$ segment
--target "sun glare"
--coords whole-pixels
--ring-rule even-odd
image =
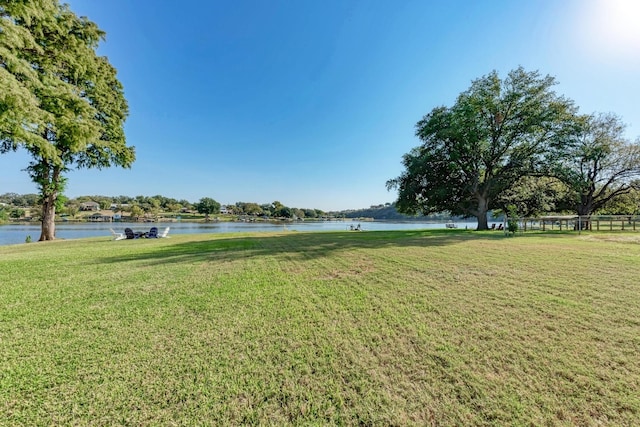
[[[598,55],[601,59],[615,57],[636,63],[640,62],[640,0],[594,0],[583,3],[585,15],[581,22],[582,32],[589,44],[585,47],[590,53]]]

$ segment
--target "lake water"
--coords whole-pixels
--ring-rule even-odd
[[[62,239],[73,239],[103,236],[111,236],[110,228],[122,233],[127,226],[135,231],[149,231],[150,227],[155,226],[162,232],[165,227],[171,227],[169,234],[225,233],[240,232],[269,232],[286,230],[303,232],[326,231],[342,231],[349,230],[351,226],[356,227],[359,223],[363,231],[422,229],[445,229],[445,223],[392,222],[385,221],[364,222],[352,221],[305,221],[292,223],[238,222],[193,223],[187,222],[157,223],[72,223],[56,223],[56,237]],[[31,236],[32,241],[37,241],[40,235],[40,223],[4,225],[0,225],[0,245],[5,245],[25,243],[27,236]],[[456,222],[457,228],[476,229],[476,222]]]

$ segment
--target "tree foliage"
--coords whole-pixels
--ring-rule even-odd
[[[261,215],[263,212],[262,208],[257,203],[249,202],[236,202],[234,206],[234,212],[241,214],[256,216]]]
[[[276,210],[274,211],[273,216],[279,218],[291,218],[293,215],[293,209],[286,206],[281,206]]]
[[[551,212],[558,212],[567,209],[567,200],[571,198],[566,186],[556,179],[548,177],[540,177],[524,176],[515,185],[501,193],[497,201],[499,208],[496,213],[504,213],[509,211],[519,217],[536,217]]]
[[[511,71],[503,81],[495,71],[473,82],[468,90],[460,94],[452,107],[436,107],[416,124],[416,135],[422,143],[403,156],[404,171],[400,176],[387,182],[387,189],[398,188],[397,208],[400,212],[410,214],[426,214],[447,211],[454,215],[473,216],[478,219],[478,230],[487,229],[487,212],[497,207],[496,202],[501,193],[511,187],[523,177],[538,174],[542,168],[543,154],[553,147],[562,145],[569,130],[574,109],[572,102],[555,94],[551,89],[555,82],[554,78],[519,68]]]
[[[39,240],[55,239],[54,217],[58,198],[64,189],[65,181],[64,174],[73,168],[102,168],[113,166],[130,167],[135,158],[134,149],[126,145],[123,126],[128,110],[122,86],[116,77],[116,71],[105,58],[95,54],[98,44],[105,34],[94,23],[83,17],[76,16],[67,5],[60,5],[57,0],[38,0],[24,1],[0,0],[0,84],[3,89],[0,93],[0,153],[23,148],[32,156],[26,171],[37,185],[42,199],[42,232]]]
[[[640,189],[640,139],[633,143],[626,140],[623,135],[625,127],[620,118],[612,114],[597,114],[579,117],[580,128],[576,132],[571,144],[565,146],[558,157],[551,174],[565,184],[570,194],[567,207],[580,215],[589,215],[599,210],[618,197],[629,193],[635,189]]]
[[[632,184],[632,188],[629,193],[621,194],[610,200],[594,213],[600,215],[640,215],[640,181],[637,181]]]
[[[28,207],[36,205],[38,203],[39,197],[37,194],[26,194],[22,195],[15,193],[6,193],[1,195],[0,196],[0,202],[10,205],[18,207]]]
[[[221,204],[212,198],[205,197],[201,198],[199,202],[195,204],[195,207],[198,212],[205,215],[205,220],[209,220],[209,215],[214,214],[220,213]]]

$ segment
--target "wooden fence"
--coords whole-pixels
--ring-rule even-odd
[[[596,216],[547,216],[535,218],[522,218],[518,219],[519,225],[519,230],[523,232],[530,231],[552,231],[556,230],[560,231],[569,230],[580,231],[584,230],[595,231],[640,231],[640,216],[632,215]]]

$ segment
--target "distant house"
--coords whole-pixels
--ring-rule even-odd
[[[220,207],[220,213],[223,214],[228,214],[229,212],[229,211],[226,205],[224,205]]]
[[[80,210],[83,211],[99,211],[100,209],[100,204],[96,202],[91,201],[89,202],[85,202],[80,204]]]
[[[87,217],[86,220],[90,222],[111,222],[114,220],[114,216],[109,214],[105,212],[97,212]]]

